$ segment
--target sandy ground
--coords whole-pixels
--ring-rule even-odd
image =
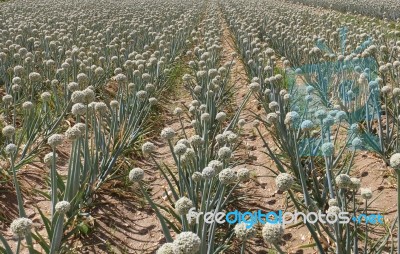
[[[148,254],[153,253],[164,241],[163,235],[156,216],[146,204],[134,196],[139,194],[138,187],[134,185],[128,187],[118,182],[113,182],[99,192],[95,201],[97,205],[92,214],[93,231],[87,236],[70,242],[74,247],[71,253],[135,253]],[[252,98],[241,115],[247,122],[242,131],[243,144],[236,155],[245,159],[245,165],[240,165],[251,169],[256,180],[245,183],[246,192],[250,192],[255,198],[244,205],[249,209],[277,210],[285,206],[285,194],[280,194],[276,192],[273,175],[267,168],[274,168],[274,164],[263,152],[263,145],[260,139],[254,132],[251,123],[253,119],[249,111],[257,109],[257,102]],[[396,210],[396,188],[394,175],[391,169],[385,166],[382,160],[367,151],[356,156],[351,175],[361,178],[362,186],[371,188],[375,197],[379,197],[372,203],[372,209],[384,215],[386,221],[391,222],[395,218]],[[45,232],[39,217],[34,208],[36,204],[49,215],[49,203],[31,190],[35,189],[46,190],[43,176],[48,173],[48,169],[39,164],[20,171],[19,176],[22,183],[28,216],[33,220],[38,231]],[[312,239],[306,228],[301,226],[287,229],[281,245],[287,253],[316,253],[316,250],[299,250],[298,246],[311,243]],[[174,108],[190,102],[191,98],[184,88],[177,86],[175,93],[164,108],[160,116],[163,125],[171,127],[176,130],[180,129],[180,123],[172,113]],[[147,158],[141,158],[138,164],[147,172],[145,180],[149,185],[149,190],[156,202],[162,203],[166,184],[151,161]],[[0,215],[7,218],[6,223],[0,222],[0,233],[11,239],[11,235],[8,229],[10,221],[17,216],[16,200],[10,189],[0,191]],[[249,82],[243,63],[237,58],[230,77],[231,81],[238,90],[232,107],[238,106],[248,91]],[[225,22],[221,17],[222,28],[223,33],[222,44],[224,50],[222,58],[222,63],[231,59],[231,54],[235,51],[234,42]],[[161,129],[155,131],[151,140],[158,146],[157,157],[168,165],[172,163],[171,154],[167,145],[157,137]],[[268,253],[268,247],[260,237],[250,242],[247,253]],[[59,163],[60,168],[65,171],[67,167],[66,155],[63,155]],[[185,129],[190,130],[190,123],[184,118]],[[69,150],[70,146],[66,145],[60,152],[64,154]],[[264,130],[264,136],[268,141],[269,133]]]

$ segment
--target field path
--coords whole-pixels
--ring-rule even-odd
[[[246,183],[245,193],[250,191],[252,198],[245,205],[246,210],[253,211],[260,209],[264,212],[275,211],[281,209],[285,209],[287,201],[284,194],[276,192],[275,176],[269,169],[276,169],[273,161],[264,152],[263,143],[256,132],[253,126],[254,114],[263,117],[263,111],[255,97],[251,97],[241,114],[239,119],[244,119],[247,123],[242,127],[241,136],[243,144],[237,157],[245,158],[245,162],[244,166],[251,170],[253,175],[253,180]],[[283,248],[289,253],[315,253],[311,252],[298,251],[298,246],[311,243],[312,239],[306,227],[302,225],[285,230],[285,234],[283,238]],[[231,71],[230,82],[235,85],[237,92],[234,101],[235,106],[239,107],[245,96],[248,92],[248,86],[251,82],[246,72],[246,68],[241,58],[237,57],[236,62]],[[220,13],[223,35],[222,45],[224,49],[222,59],[231,59],[232,54],[240,56],[235,44],[234,37],[226,21]],[[260,235],[251,242],[247,247],[248,253],[268,253],[267,246]],[[272,143],[272,138],[266,129],[260,127],[264,137],[268,141]],[[281,65],[281,61],[277,59],[277,64]]]

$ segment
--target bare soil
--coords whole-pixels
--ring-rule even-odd
[[[109,185],[100,192],[95,200],[96,207],[92,212],[91,223],[94,229],[88,236],[84,236],[71,242],[71,253],[133,253],[148,254],[153,253],[164,241],[163,234],[157,218],[146,203],[140,200],[138,186],[132,185],[127,187],[117,182]],[[277,192],[275,188],[274,176],[267,168],[274,168],[274,164],[263,152],[263,143],[255,133],[251,124],[253,118],[250,111],[257,111],[257,102],[252,98],[240,117],[248,122],[243,128],[241,134],[244,141],[237,156],[244,158],[246,162],[243,166],[252,170],[253,180],[244,185],[246,192],[254,197],[246,204],[248,209],[278,210],[285,207],[286,203],[285,195]],[[351,175],[361,178],[362,186],[371,188],[375,198],[370,209],[375,212],[383,214],[389,226],[396,216],[396,187],[394,173],[381,159],[368,152],[356,155]],[[37,230],[45,235],[39,215],[35,209],[36,205],[49,216],[49,203],[33,190],[47,191],[45,177],[48,173],[48,169],[39,163],[19,171],[19,177],[23,190],[28,217],[32,219]],[[11,221],[18,216],[16,198],[11,185],[7,189],[0,191],[0,233],[6,236],[6,239],[11,240],[12,236],[8,229]],[[313,242],[305,226],[299,226],[285,230],[285,235],[281,244],[287,253],[316,253],[315,249],[300,250],[299,246]],[[163,203],[163,194],[166,189],[166,182],[160,175],[152,162],[145,157],[138,164],[147,171],[145,180],[149,186],[151,195],[155,198],[156,202]],[[191,99],[183,87],[179,86],[175,89],[176,94],[165,108],[164,115],[160,116],[165,126],[171,127],[175,130],[180,129],[180,124],[176,117],[171,113],[176,106],[189,103]],[[238,90],[234,103],[237,107],[248,92],[249,81],[243,63],[238,58],[233,68],[230,79]],[[224,62],[232,60],[232,53],[236,52],[231,34],[221,15],[223,36],[222,45],[224,49],[222,60]],[[156,139],[158,150],[157,156],[167,164],[172,164],[172,160],[168,145],[164,142]],[[250,242],[247,253],[268,253],[268,247],[259,236]],[[62,155],[59,164],[62,171],[67,169],[67,159]],[[60,154],[69,154],[70,145],[61,149]],[[185,129],[190,130],[190,123],[184,118]],[[266,140],[270,139],[269,133],[263,130]],[[161,129],[154,132],[159,133]]]

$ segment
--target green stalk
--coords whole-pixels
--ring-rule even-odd
[[[350,228],[348,222],[346,225],[346,240],[345,251],[346,253],[350,253],[351,252],[350,243]],[[342,193],[342,200],[343,198],[342,206],[342,210],[345,211],[346,211],[347,205],[345,191],[343,188]]]
[[[307,187],[307,182],[305,172],[301,167],[300,159],[298,153],[298,149],[296,144],[295,131],[294,133],[294,146],[296,158],[297,165],[299,172],[298,171],[301,181],[301,183],[305,201],[305,205],[307,206],[307,210],[311,209],[310,208],[310,199],[311,201]]]
[[[331,156],[327,157],[328,156],[324,156],[325,160],[326,168],[326,174],[328,185],[329,190],[330,194],[330,198],[333,199],[335,198],[335,196],[332,184],[331,176],[331,172],[330,168],[331,164]]]
[[[16,105],[15,107],[16,103],[16,99],[14,95],[13,98],[13,125],[15,128],[16,124]]]
[[[340,254],[342,253],[341,248],[341,243],[340,230],[338,222],[335,223],[335,228],[336,238],[335,236],[336,244],[336,254]]]
[[[240,254],[245,254],[246,240],[247,240],[246,237],[243,241],[242,245],[241,246],[241,250]]]
[[[280,254],[285,254],[285,252],[280,248],[278,244],[274,243],[271,243],[278,252]]]
[[[26,218],[27,216],[23,206],[23,202],[22,195],[18,181],[15,168],[14,165],[14,155],[11,155],[11,168],[13,173],[13,177],[14,185],[16,189],[17,201],[18,202],[19,216],[21,218]],[[29,253],[32,254],[33,254],[33,250],[32,249],[33,245],[31,235],[29,232],[26,236],[26,241],[29,247]]]
[[[184,125],[182,121],[182,119],[179,115],[179,119],[182,130],[185,137],[185,139],[189,140],[188,139],[188,137],[185,130]]]
[[[367,254],[367,250],[368,246],[367,248],[368,240],[368,223],[366,220],[365,231],[365,240],[364,249],[364,253]],[[364,210],[365,215],[367,215],[368,203],[367,199],[366,201],[365,199],[365,212]]]
[[[166,180],[170,188],[175,200],[178,200],[179,198],[178,193],[177,195],[176,191],[171,182],[164,171],[163,170],[159,164],[158,164],[153,155],[150,154],[150,156],[153,161],[154,162],[161,173]]]
[[[141,183],[139,183],[140,188],[142,192],[156,214],[160,221],[162,228],[164,234],[167,241],[168,242],[173,242],[173,238],[171,237],[170,232],[168,228],[164,218],[157,207],[154,203],[149,196],[147,192],[143,187]]]
[[[3,245],[4,246],[5,254],[13,254],[13,252],[10,246],[7,242],[5,238],[1,235],[3,234],[0,234],[0,241]]]
[[[226,203],[229,199],[234,190],[239,184],[241,182],[237,182],[229,192],[223,203],[221,207],[223,207],[227,204]]]
[[[56,151],[55,147],[53,147],[52,152],[53,152],[53,156],[51,164],[50,179],[51,177],[51,215],[53,219],[55,211],[55,206],[57,202],[57,195],[58,185],[56,167]]]
[[[215,220],[211,226],[211,230],[208,236],[208,242],[209,244],[207,253],[213,253],[214,245],[214,238],[216,227],[216,223]],[[226,187],[225,184],[222,188],[222,191],[216,208],[215,213],[217,213],[220,211],[221,207],[221,202],[223,198],[224,200],[224,195]],[[206,239],[202,239],[203,241]]]
[[[320,254],[324,254],[325,253],[318,236],[315,231],[313,227],[312,227],[308,221],[307,220],[306,225],[310,232],[316,244]],[[295,206],[298,211],[301,211],[301,208],[298,203],[291,189],[288,190],[289,195],[293,202]]]
[[[356,149],[354,149],[354,151],[352,153],[348,168],[347,169],[346,174],[349,174],[351,168],[355,155]]]
[[[26,214],[23,205],[23,200],[22,195],[18,181],[14,164],[14,155],[11,155],[11,167],[13,174],[13,178],[14,184],[16,191],[18,205],[19,213],[19,217],[26,217]]]
[[[400,173],[398,170],[397,173],[397,189],[398,191],[397,204],[398,221],[397,219],[398,224],[397,239],[397,250],[399,253],[400,249],[400,192],[399,188],[400,184]],[[366,208],[367,210],[367,205]]]
[[[16,254],[19,254],[20,251],[21,239],[22,238],[18,237],[17,247],[16,250]]]
[[[48,254],[55,254],[59,252],[60,244],[62,239],[63,233],[64,214],[58,214],[57,221],[56,219],[56,224],[54,230],[53,236],[51,240],[50,253]]]
[[[202,250],[205,249],[206,241],[203,239],[205,239],[207,230],[206,231],[207,226],[204,220],[203,216],[201,216],[199,223],[200,224],[198,228],[197,233],[199,236],[201,233],[202,237],[201,249],[200,253],[202,253]],[[206,208],[208,205],[206,204],[208,199],[208,192],[210,188],[209,187],[209,181],[206,181],[203,188],[203,193],[206,195],[202,195],[201,205],[200,210],[200,212],[207,212]]]
[[[355,233],[354,235],[353,252],[354,254],[358,254],[358,245],[357,228],[357,221],[354,225],[354,229]],[[356,216],[356,212],[355,195],[355,191],[353,191],[353,197],[352,195],[353,203],[353,212],[355,218]]]

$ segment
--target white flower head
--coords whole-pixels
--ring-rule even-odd
[[[174,247],[173,245],[174,254],[192,254],[196,253],[200,250],[201,240],[195,233],[191,232],[181,232],[174,241],[173,243]]]
[[[305,131],[310,131],[314,126],[313,122],[309,120],[304,120],[301,124],[301,129]]]
[[[257,232],[255,227],[254,226],[249,228],[246,226],[248,226],[246,223],[242,222],[237,224],[236,224],[234,228],[234,232],[236,236],[237,237],[241,240],[246,240],[255,237]]]
[[[323,155],[328,157],[329,156],[333,155],[334,151],[334,147],[333,143],[329,142],[322,144],[321,149]]]
[[[281,239],[284,233],[284,232],[283,228],[281,224],[274,224],[266,223],[263,227],[262,232],[262,236],[265,241],[271,243],[278,243]]]
[[[181,139],[176,143],[178,144],[182,144],[186,146],[188,148],[190,148],[190,144],[189,140],[185,139]]]
[[[393,154],[390,158],[390,166],[397,170],[399,170],[400,168],[400,153],[397,153]]]
[[[361,183],[360,179],[352,177],[350,180],[351,180],[350,190],[351,189],[355,191],[356,191],[360,188],[361,184]]]
[[[268,105],[270,110],[274,111],[278,110],[279,106],[278,102],[274,101],[273,101],[268,104],[270,105]]]
[[[230,148],[228,147],[221,147],[218,152],[218,155],[221,160],[227,160],[231,158],[232,154],[232,152]]]
[[[44,102],[48,102],[51,98],[51,94],[48,92],[43,92],[40,96],[40,97]]]
[[[191,177],[194,182],[199,182],[201,181],[203,176],[202,177],[202,173],[198,172],[194,172],[192,175],[192,177]]]
[[[176,146],[175,144],[174,150],[173,148],[175,154],[179,156],[180,156],[184,155],[187,149],[187,146],[185,144],[179,143]]]
[[[84,103],[87,104],[88,104],[94,101],[95,99],[95,94],[93,90],[89,88],[87,88],[82,91],[84,95]]]
[[[70,82],[67,86],[67,89],[71,92],[77,91],[79,88],[79,87],[78,83],[74,82]]]
[[[70,209],[70,203],[67,201],[59,201],[55,206],[55,211],[61,214],[63,214],[67,213]]]
[[[222,122],[226,119],[227,115],[226,117],[226,113],[222,112],[218,112],[220,113],[217,113],[216,118],[217,121]]]
[[[179,215],[186,215],[193,206],[193,202],[189,199],[186,197],[180,197],[175,203],[175,209]]]
[[[352,186],[352,182],[350,177],[346,174],[339,174],[335,179],[336,185],[337,183],[338,188],[345,189],[347,189],[351,187]]]
[[[164,128],[161,132],[161,138],[165,139],[166,140],[170,140],[174,138],[175,136],[175,132],[172,128],[168,127]]]
[[[76,116],[84,115],[86,112],[86,106],[84,104],[80,103],[75,103],[72,107],[71,109],[71,113]]]
[[[280,191],[286,191],[290,189],[294,183],[294,179],[293,176],[287,173],[281,173],[275,178],[275,182],[277,187]]]
[[[331,215],[329,214],[334,214],[338,215],[341,211],[340,207],[336,206],[330,206],[326,212],[327,212],[327,216]]]
[[[235,132],[229,131],[227,131],[223,133],[223,136],[224,134],[228,143],[233,144],[237,142],[238,141],[238,137],[237,134],[233,133]]]
[[[110,107],[115,110],[117,110],[119,106],[119,102],[116,100],[112,100],[110,103]]]
[[[15,130],[14,126],[10,125],[6,125],[8,126],[3,127],[2,132],[3,136],[8,137],[6,138],[10,138],[15,134]]]
[[[84,73],[80,73],[77,75],[77,79],[78,83],[82,85],[86,85],[89,81],[89,80],[88,76]]]
[[[65,137],[70,140],[75,140],[81,137],[82,135],[82,134],[81,130],[74,126],[75,127],[72,127],[68,128],[66,132],[65,133]]]
[[[152,98],[148,98],[150,99],[148,100],[150,105],[152,106],[157,104],[158,102],[157,98],[153,97],[150,97]]]
[[[141,182],[139,181],[143,180],[144,176],[144,171],[140,168],[133,168],[129,173],[128,177],[130,181],[135,182]]]
[[[246,180],[250,179],[250,173],[249,169],[245,168],[241,168],[237,170],[237,179],[240,181],[248,181]]]
[[[190,137],[189,141],[195,149],[196,148],[197,148],[201,146],[204,142],[203,138],[198,135],[192,135],[194,136]]]
[[[239,127],[242,127],[240,128],[244,127],[245,123],[246,125],[246,120],[244,119],[239,119],[238,123]]]
[[[361,196],[363,199],[368,200],[372,198],[372,190],[369,188],[362,188],[360,189],[361,195]]]
[[[273,112],[274,113],[268,113],[266,118],[266,122],[270,124],[276,123],[278,120],[278,116],[277,114]]]
[[[250,84],[249,87],[252,92],[256,92],[260,91],[261,87],[261,85],[259,83],[255,82],[254,82]]]
[[[103,102],[96,102],[95,106],[95,110],[101,115],[103,115],[107,114],[108,110],[108,109],[107,105]]]
[[[218,174],[223,168],[223,163],[221,161],[217,160],[212,160],[208,163],[208,167],[212,167]]]
[[[156,146],[152,143],[151,142],[147,142],[143,144],[142,147],[142,151],[144,155],[151,154],[156,150]]]
[[[60,134],[54,134],[48,138],[48,142],[47,142],[52,148],[53,146],[53,148],[62,144],[64,140],[64,136]]]
[[[203,178],[208,180],[213,178],[216,174],[216,170],[214,168],[207,166],[209,167],[205,167],[202,172],[202,176]]]
[[[126,82],[127,78],[124,74],[120,73],[115,76],[115,80],[120,83]]]
[[[208,113],[203,113],[201,116],[201,121],[204,122],[209,122],[210,120],[210,114]]]
[[[84,123],[76,123],[73,127],[73,128],[77,128],[82,134],[83,135],[85,134],[86,130],[86,124]]]
[[[327,115],[326,111],[321,109],[322,110],[317,110],[314,115],[315,115],[316,118],[322,121]]]
[[[29,80],[33,82],[39,82],[41,79],[41,75],[39,73],[35,72],[31,72],[29,75]]]
[[[237,181],[237,176],[235,172],[230,168],[224,168],[219,174],[219,179],[222,184],[227,185],[231,184]]]
[[[226,136],[227,135],[221,134],[217,134],[215,137],[216,140],[219,145],[221,146],[225,145],[227,141]]]
[[[13,100],[13,97],[11,95],[7,94],[8,95],[4,95],[2,98],[2,101],[7,105],[8,105],[12,104]]]
[[[291,111],[286,114],[284,122],[289,125],[293,126],[297,126],[298,123],[300,119],[300,115],[295,111]]]
[[[352,145],[354,149],[359,149],[363,147],[363,143],[361,139],[357,137],[355,137],[352,141]]]
[[[178,116],[180,116],[183,112],[183,111],[180,107],[176,107],[174,110],[174,114]]]
[[[33,224],[31,220],[27,218],[17,218],[11,223],[10,228],[11,232],[16,236],[20,238],[22,238],[29,234],[31,230]]]
[[[5,148],[5,153],[9,155],[13,155],[17,150],[18,149],[16,145],[11,143],[12,144],[8,144]]]
[[[328,201],[328,205],[331,207],[332,206],[338,206],[338,201],[335,199],[329,199]]]
[[[34,105],[32,102],[28,101],[27,101],[22,104],[22,108],[27,111],[29,111],[33,109]]]
[[[167,243],[163,244],[157,251],[156,254],[175,254],[173,250],[174,244],[172,243]]]

